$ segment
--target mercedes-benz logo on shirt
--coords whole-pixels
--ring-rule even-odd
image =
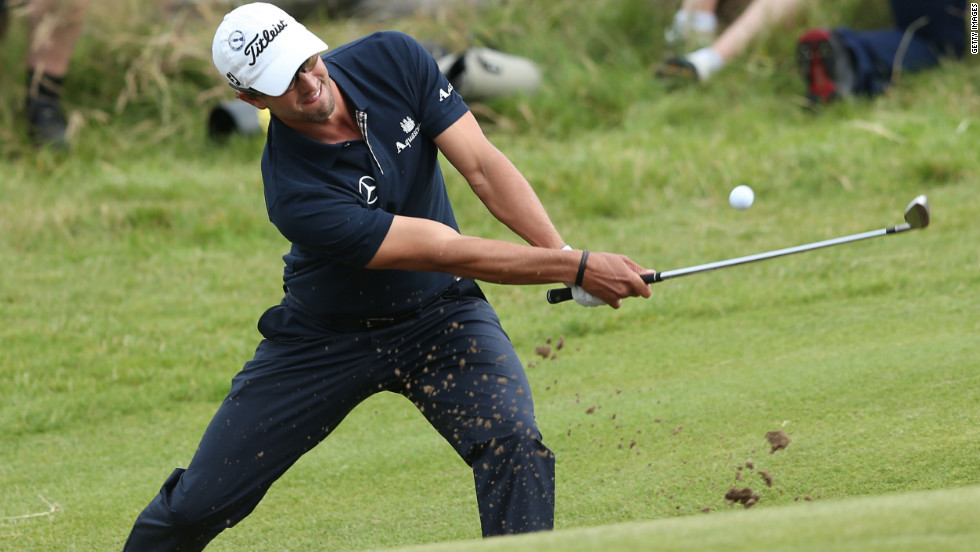
[[[377,200],[377,196],[375,194],[376,187],[375,180],[369,176],[362,176],[359,181],[359,191],[364,197],[368,205],[374,204]]]

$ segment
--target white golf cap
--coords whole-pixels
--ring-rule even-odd
[[[212,49],[213,62],[220,74],[224,76],[232,87],[242,91],[252,90],[271,96],[279,96],[285,92],[295,74],[305,60],[328,49],[328,45],[279,7],[266,3],[251,3],[239,7],[228,13],[219,26],[214,37]]]

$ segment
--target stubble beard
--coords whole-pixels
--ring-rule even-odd
[[[323,95],[317,109],[312,112],[304,112],[303,117],[307,122],[316,123],[324,123],[333,115],[336,109],[336,102],[334,97],[332,88],[328,82],[323,83],[321,95]]]

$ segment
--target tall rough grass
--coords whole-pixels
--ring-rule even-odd
[[[380,28],[395,28],[459,51],[478,44],[536,60],[547,74],[540,91],[530,97],[494,101],[476,109],[490,125],[554,138],[589,128],[614,126],[621,123],[636,99],[663,92],[650,82],[651,68],[663,58],[662,33],[677,3],[664,0],[605,0],[597,2],[525,2],[506,0],[491,2],[447,1],[445,7],[409,18],[353,21],[334,18],[328,9],[313,10],[303,21],[324,36],[330,44],[339,44]],[[206,112],[220,101],[230,99],[230,92],[216,76],[210,61],[210,38],[222,14],[241,1],[219,0],[176,1],[105,0],[92,3],[83,36],[77,48],[66,85],[66,101],[72,112],[72,134],[93,146],[88,151],[99,156],[127,153],[160,141],[200,144]],[[0,61],[5,70],[0,73],[3,152],[7,155],[30,155],[18,117],[23,100],[22,71],[28,23],[16,10]],[[790,26],[798,27],[805,21],[857,21],[871,25],[883,22],[883,0],[851,1],[816,7]],[[751,65],[790,70],[793,33],[776,32],[752,53]],[[200,149],[189,146],[187,153]]]

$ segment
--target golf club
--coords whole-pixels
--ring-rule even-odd
[[[924,194],[913,199],[904,212],[904,223],[891,227],[772,251],[715,262],[700,265],[644,275],[643,280],[647,283],[654,283],[676,277],[708,271],[797,253],[885,235],[894,234],[927,227],[930,221],[930,211],[928,201]],[[548,290],[547,299],[549,303],[555,304],[572,299],[572,290],[566,287]]]

